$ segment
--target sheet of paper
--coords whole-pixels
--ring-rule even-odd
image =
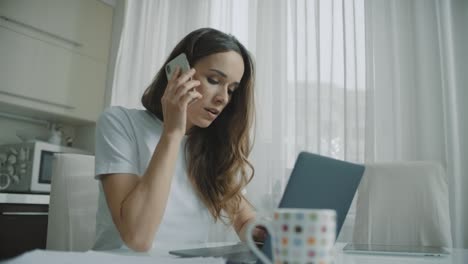
[[[43,263],[54,264],[100,264],[104,263],[121,264],[125,263],[140,264],[154,264],[158,263],[173,264],[188,264],[193,263],[216,264],[225,263],[225,260],[221,258],[179,258],[172,256],[159,256],[147,254],[128,255],[126,254],[116,254],[112,253],[91,251],[85,252],[63,252],[55,251],[35,250],[26,253],[10,260],[5,262],[9,264]]]

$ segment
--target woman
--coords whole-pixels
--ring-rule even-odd
[[[235,37],[210,28],[203,28],[192,32],[179,42],[142,97],[142,102],[146,110],[126,109],[122,107],[111,107],[104,112],[97,123],[96,136],[96,178],[101,181],[97,220],[95,250],[111,249],[126,246],[136,251],[146,251],[150,249],[154,241],[188,242],[206,242],[209,227],[214,221],[227,219],[233,226],[240,238],[244,240],[246,227],[255,217],[255,212],[241,192],[253,176],[253,168],[247,159],[251,149],[249,134],[253,119],[254,105],[253,91],[254,83],[254,66],[248,51]],[[178,68],[169,81],[165,74],[164,65],[181,53],[185,53],[192,68],[183,74]],[[263,230],[258,229],[253,236],[258,240],[264,240]]]

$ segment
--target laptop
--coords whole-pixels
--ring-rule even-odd
[[[337,225],[336,236],[338,236],[362,177],[365,167],[361,165],[335,159],[306,152],[301,152],[298,156],[278,208],[334,209],[337,214]],[[170,254],[182,257],[222,257],[227,259],[227,263],[257,263],[257,259],[255,255],[251,253],[246,243],[229,246],[178,250],[169,251]],[[271,259],[272,255],[270,238],[268,235],[261,250]]]

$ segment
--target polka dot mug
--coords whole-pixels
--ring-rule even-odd
[[[257,255],[262,262],[267,264],[272,263],[278,264],[289,263],[311,263],[330,264],[334,263],[334,255],[333,250],[336,234],[336,211],[327,209],[302,209],[280,208],[274,211],[272,221],[267,221],[257,220],[249,225],[247,229],[247,243],[255,255]],[[273,260],[269,260],[267,256],[257,248],[252,236],[253,229],[257,226],[264,226],[270,235],[272,244]]]

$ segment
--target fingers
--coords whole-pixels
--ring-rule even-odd
[[[267,235],[266,229],[265,228],[261,226],[257,226],[253,233],[254,239],[255,241],[259,241],[261,242],[265,240]]]
[[[176,67],[174,73],[169,81],[161,101],[163,105],[168,104],[175,106],[176,104],[180,107],[184,108],[192,103],[198,99],[202,97],[202,95],[194,89],[196,87],[200,85],[200,81],[192,79],[192,78],[195,73],[195,69],[191,69],[183,74],[180,73],[180,68]]]
[[[191,68],[190,70],[180,75],[178,79],[177,77],[177,82],[175,83],[179,85],[176,86],[178,86],[188,81],[192,78],[196,71],[194,68]]]
[[[168,84],[166,90],[169,92],[173,92],[175,93],[178,88],[179,87],[184,84],[188,81],[191,80],[196,71],[195,70],[194,68],[193,68],[186,72],[181,74],[180,70],[181,69],[177,66],[171,78],[168,82]]]
[[[179,86],[175,92],[175,97],[178,98],[182,96],[194,88],[200,85],[200,81],[196,80],[192,80],[187,82],[186,82]]]
[[[183,105],[187,105],[187,106],[191,104],[197,100],[202,98],[202,95],[198,92],[195,90],[190,90],[181,97],[181,102]]]

